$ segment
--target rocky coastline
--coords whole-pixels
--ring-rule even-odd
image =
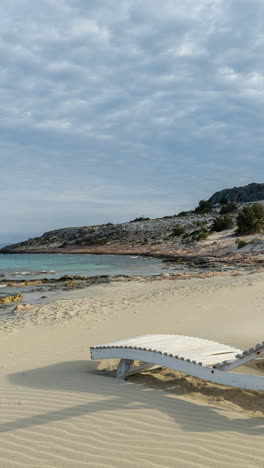
[[[264,235],[243,236],[239,237],[246,243],[243,248],[238,249],[237,244],[237,237],[232,229],[219,233],[213,233],[207,239],[198,242],[184,243],[178,238],[172,238],[166,233],[159,231],[157,235],[161,240],[157,242],[152,242],[132,241],[128,239],[123,243],[118,240],[113,242],[109,241],[104,245],[84,245],[75,240],[75,245],[69,244],[62,247],[54,244],[56,242],[44,245],[41,243],[42,238],[38,238],[38,246],[34,240],[6,247],[0,251],[1,254],[72,254],[121,255],[134,255],[148,257],[155,257],[167,261],[178,263],[182,263],[192,266],[215,268],[226,265],[246,265],[259,266],[264,264]],[[58,230],[58,239],[60,236],[60,230]],[[177,218],[177,223],[181,220]],[[157,220],[152,220],[154,224]]]
[[[235,226],[237,216],[240,210],[255,200],[259,200],[264,204],[264,184],[250,184],[244,187],[236,187],[217,192],[207,201],[200,201],[198,207],[194,210],[160,218],[152,219],[142,217],[120,224],[107,223],[100,225],[62,228],[47,232],[40,236],[15,244],[0,249],[0,254],[80,254],[113,255],[127,255],[150,256],[185,264],[211,268],[225,268],[225,266],[245,266],[259,267],[264,264],[264,233],[249,235],[237,236]],[[215,222],[221,215],[226,210],[231,226],[219,232],[214,232],[213,227]],[[208,212],[203,208],[208,206],[208,202],[211,208]],[[231,208],[233,203],[233,208],[230,213],[227,209]]]
[[[91,286],[114,283],[127,282],[148,282],[168,280],[172,281],[198,279],[206,279],[214,277],[232,277],[245,276],[258,272],[262,269],[248,264],[234,265],[211,265],[204,262],[203,264],[192,263],[193,271],[184,271],[180,272],[174,270],[175,264],[175,259],[171,258],[166,260],[171,265],[171,273],[165,273],[158,275],[151,275],[147,276],[141,275],[99,275],[90,277],[85,275],[66,275],[58,279],[45,278],[38,280],[31,280],[27,281],[19,280],[13,280],[9,282],[0,281],[0,285],[5,283],[8,288],[15,288],[16,293],[0,296],[0,310],[7,310],[13,314],[22,313],[27,310],[30,305],[24,300],[24,294],[16,291],[26,286],[31,287],[27,290],[27,294],[35,294],[39,293],[39,299],[38,304],[50,298],[52,293],[62,294],[68,291],[84,289]]]

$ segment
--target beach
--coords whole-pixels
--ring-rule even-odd
[[[180,280],[164,279],[149,279],[95,285],[85,289],[66,292],[11,318],[2,318],[0,326],[1,384],[0,467],[112,467],[264,467],[263,435],[264,431],[264,398],[261,392],[247,391],[213,384],[165,369],[157,369],[132,376],[126,382],[113,378],[116,361],[90,361],[89,346],[150,333],[181,334],[210,339],[243,349],[263,341],[263,320],[264,276],[261,272],[242,276],[229,276]],[[264,375],[260,368],[243,367],[245,372]]]

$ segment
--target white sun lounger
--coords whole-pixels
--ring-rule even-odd
[[[91,357],[93,360],[100,359],[108,359],[119,358],[120,362],[117,371],[116,377],[120,379],[124,379],[129,375],[145,370],[156,365],[169,368],[178,371],[213,382],[229,386],[238,387],[253,390],[264,390],[264,376],[259,376],[229,372],[231,370],[257,358],[264,354],[264,342],[256,345],[254,347],[244,351],[222,344],[204,339],[180,335],[156,335],[145,335],[120,341],[100,345],[91,347]],[[134,360],[144,362],[143,365],[132,368]]]

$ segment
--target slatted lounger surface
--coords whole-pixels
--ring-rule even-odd
[[[154,365],[162,366],[210,381],[226,385],[231,386],[254,390],[264,390],[264,376],[258,376],[228,372],[229,370],[240,366],[259,357],[264,354],[264,342],[256,345],[248,350],[244,351],[222,344],[204,339],[180,335],[145,335],[120,341],[100,345],[91,347],[91,359],[105,359],[120,358],[120,362],[117,370],[117,378],[123,379],[127,376]],[[132,368],[134,360],[145,362],[142,366]]]

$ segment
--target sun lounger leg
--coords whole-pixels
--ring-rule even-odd
[[[116,378],[121,379],[125,379],[126,376],[129,370],[132,366],[134,362],[134,360],[126,359],[121,359],[118,366],[116,373]]]
[[[119,365],[116,374],[117,379],[125,379],[130,375],[146,370],[151,366],[167,368],[209,381],[233,387],[251,390],[264,391],[264,376],[246,374],[228,371],[256,359],[259,365],[262,361],[264,356],[264,341],[247,350],[243,351],[220,343],[199,338],[180,335],[145,335],[120,341],[91,347],[91,359],[120,359]],[[142,363],[138,366],[133,366],[134,362]]]

